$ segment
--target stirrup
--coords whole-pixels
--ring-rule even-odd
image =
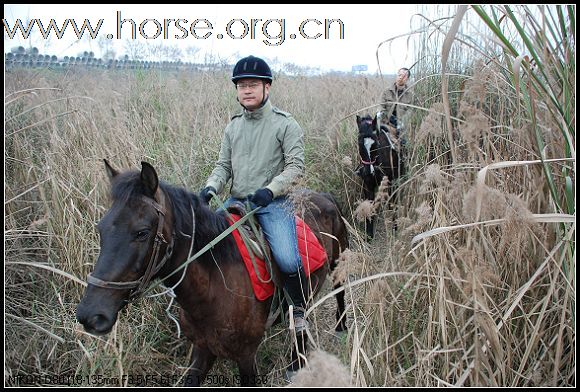
[[[308,321],[306,320],[304,315],[305,311],[305,309],[301,307],[297,308],[294,308],[293,311],[294,326],[294,330],[297,334],[305,332],[308,329],[309,325]]]
[[[294,329],[297,334],[305,332],[309,328],[309,324],[307,320],[302,316],[299,316],[294,318]]]

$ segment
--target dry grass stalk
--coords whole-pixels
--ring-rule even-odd
[[[344,253],[334,278],[344,281],[354,274],[361,283],[346,289],[350,334],[338,343],[323,338],[331,333],[316,323],[312,330],[317,344],[352,366],[343,373],[353,385],[388,386],[575,386],[575,214],[566,203],[573,201],[575,176],[574,89],[575,73],[571,69],[575,46],[565,33],[560,36],[530,35],[529,57],[507,64],[510,41],[487,40],[469,30],[477,6],[470,6],[446,56],[446,74],[441,76],[441,46],[451,19],[440,19],[432,24],[424,12],[423,40],[413,72],[419,102],[406,123],[409,169],[398,190],[396,214],[397,231],[381,231],[372,243],[366,243],[352,223],[350,251]],[[101,160],[108,157],[119,167],[136,167],[142,158],[155,163],[166,181],[198,191],[215,163],[224,126],[239,108],[225,72],[186,73],[44,72],[13,70],[5,74],[5,229],[6,375],[69,374],[115,376],[122,374],[182,374],[187,363],[188,345],[175,337],[174,325],[165,317],[166,300],[144,301],[123,311],[113,335],[99,339],[79,331],[73,314],[82,289],[70,275],[82,281],[91,269],[99,249],[94,226],[106,209],[107,182]],[[357,154],[354,112],[378,108],[378,98],[386,85],[380,78],[337,75],[292,78],[280,75],[272,89],[272,103],[292,113],[305,130],[307,174],[302,185],[335,194],[349,223],[376,214],[386,198],[359,204],[361,186],[353,172]],[[552,23],[568,27],[571,7],[542,6],[540,24],[526,6],[518,6],[516,13],[526,28]],[[289,345],[268,339],[258,357],[261,372],[271,375],[272,386],[283,384],[269,358],[278,357]],[[496,6],[504,28],[513,20],[506,6]],[[439,228],[449,229],[426,237],[412,249],[412,237]],[[217,371],[232,375],[231,365],[219,364]],[[542,34],[559,34],[557,28],[543,30]],[[540,66],[547,77],[536,78]]]

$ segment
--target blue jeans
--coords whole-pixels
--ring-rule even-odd
[[[273,257],[279,268],[284,274],[292,274],[297,272],[301,266],[302,262],[299,254],[294,210],[287,198],[282,196],[274,199],[271,203],[257,211],[255,215],[270,246]],[[248,200],[230,197],[224,204],[224,209],[236,202],[240,202],[245,205]],[[257,207],[254,203],[249,202],[252,209]]]

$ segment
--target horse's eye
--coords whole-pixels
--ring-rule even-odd
[[[149,235],[150,231],[148,230],[141,230],[137,232],[135,236],[137,241],[143,241],[147,239]]]

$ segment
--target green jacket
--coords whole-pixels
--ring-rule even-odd
[[[208,180],[206,186],[213,186],[219,195],[230,178],[232,182],[230,194],[234,197],[244,198],[259,189],[266,187],[271,190],[275,197],[286,194],[291,183],[304,173],[304,134],[302,129],[291,115],[276,108],[268,100],[263,107],[251,112],[246,110],[234,116],[226,128],[224,134],[217,163]]]
[[[397,103],[412,104],[413,100],[413,93],[406,83],[402,91],[399,92],[394,82],[383,92],[381,97],[382,119],[383,122],[388,122],[390,116],[396,113],[396,118],[401,119],[408,110],[408,106],[404,105],[400,105]]]

